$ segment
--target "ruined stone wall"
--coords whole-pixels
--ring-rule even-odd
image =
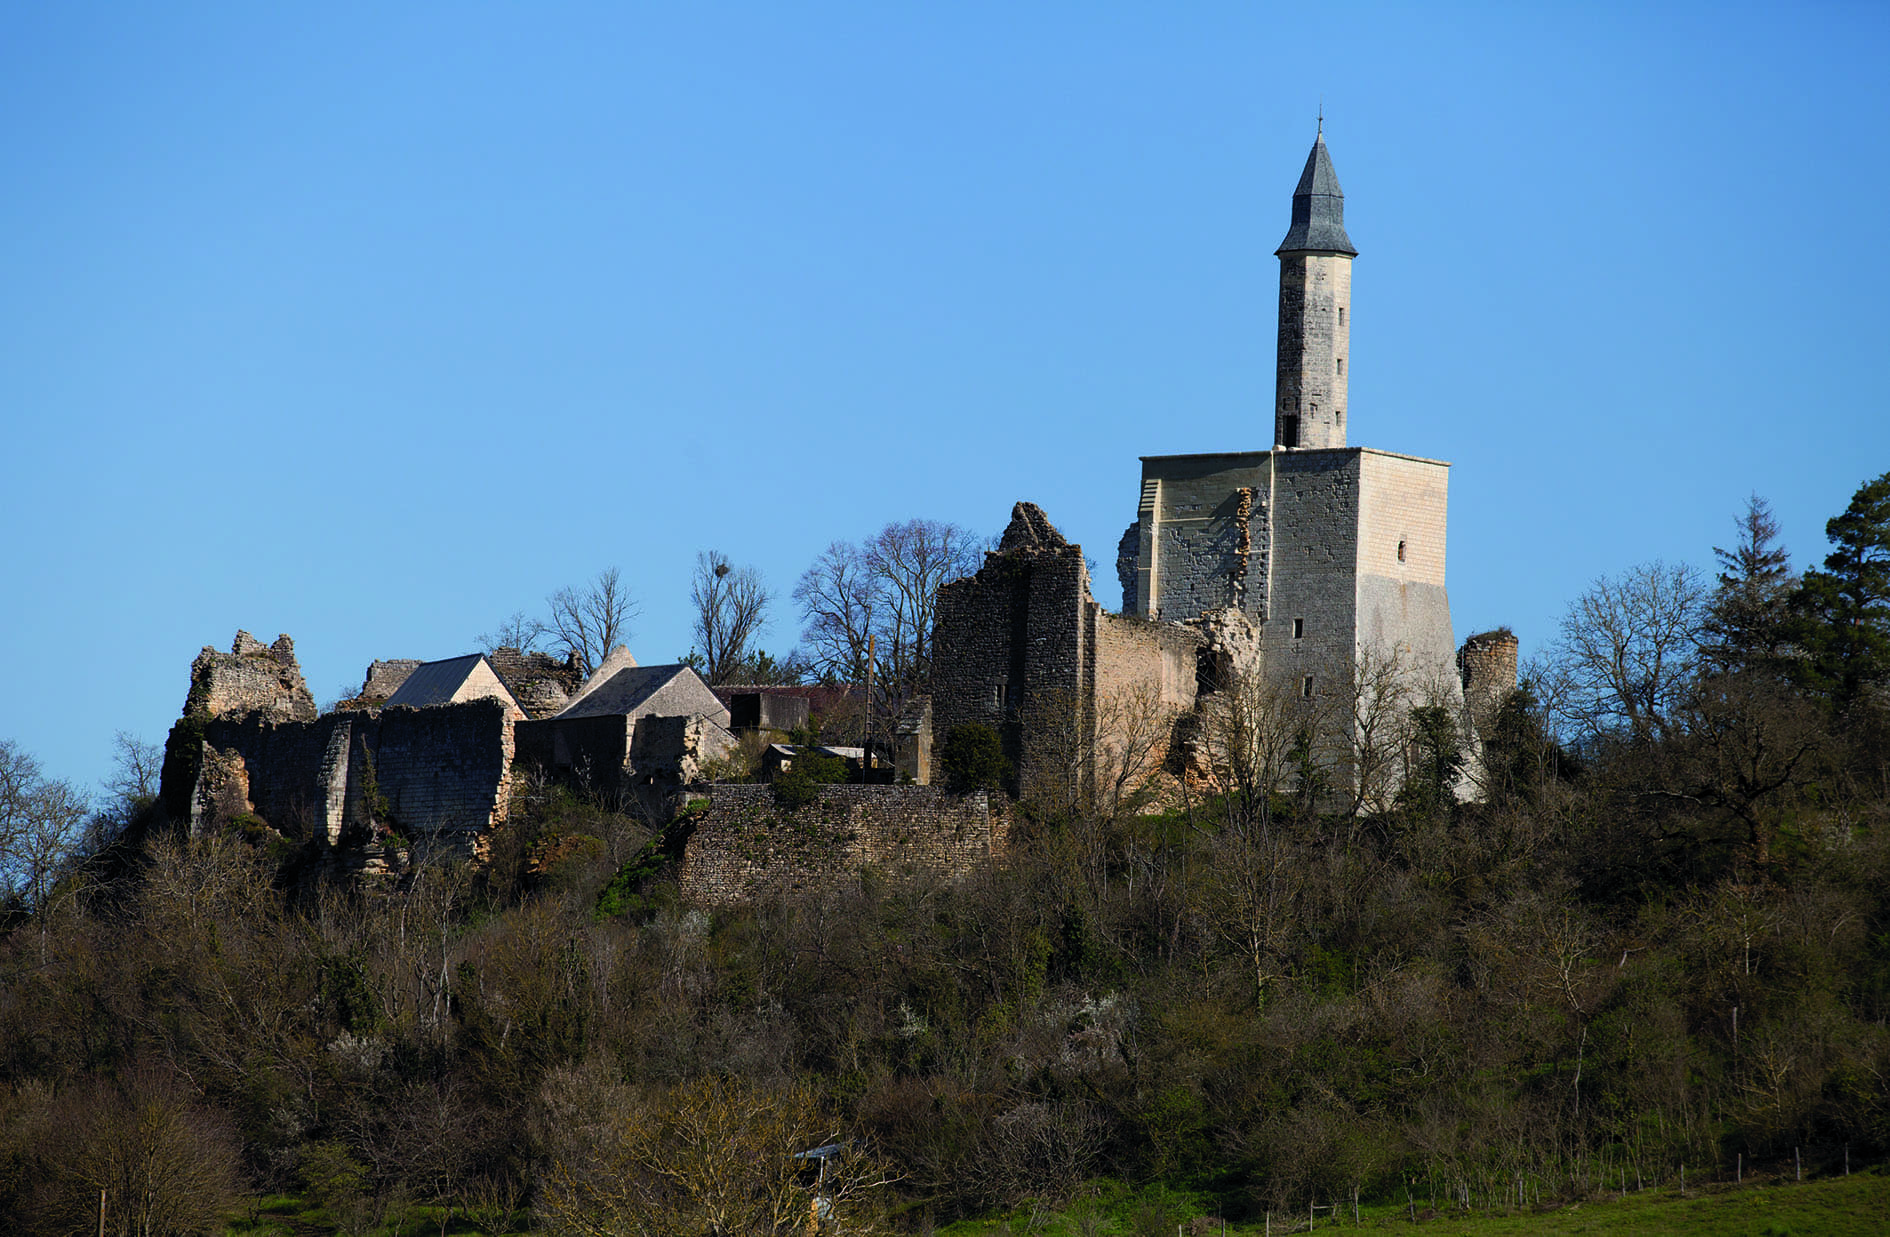
[[[1071,546],[1061,552],[1033,559],[1029,573],[1023,646],[1028,650],[1016,707],[1022,730],[1016,764],[1019,787],[1027,789],[1066,775],[1072,763],[1073,746],[1087,741],[1091,728],[1094,697],[1094,649],[1090,637],[1097,608],[1089,595],[1087,573],[1079,546]]]
[[[956,879],[979,869],[1003,853],[1008,829],[983,792],[955,797],[934,786],[822,786],[818,801],[787,813],[776,808],[771,787],[762,785],[719,785],[707,788],[709,803],[686,846],[679,880],[685,898],[703,905],[725,905],[768,894],[816,893],[856,883],[866,866],[895,879]]]
[[[367,670],[362,688],[355,699],[364,703],[384,701],[394,695],[414,670],[424,663],[418,659],[392,659],[373,661]]]
[[[1177,717],[1195,707],[1198,683],[1198,656],[1205,640],[1199,631],[1179,625],[1109,614],[1091,601],[1091,675],[1086,739],[1092,756],[1087,771],[1092,783],[1082,789],[1091,794],[1107,790],[1120,778],[1125,789],[1133,791],[1165,765]]]
[[[201,770],[190,797],[192,833],[201,833],[215,820],[250,811],[287,837],[298,841],[316,837],[332,845],[339,841],[348,806],[350,750],[358,723],[372,721],[361,714],[337,713],[312,721],[270,721],[261,714],[213,719],[204,726]]]
[[[238,631],[229,654],[223,654],[206,645],[191,666],[191,684],[184,713],[201,717],[241,716],[255,712],[273,720],[314,720],[318,711],[297,663],[291,638],[281,634],[273,645],[264,645],[245,631]]]
[[[540,652],[525,653],[510,647],[501,647],[486,654],[488,663],[529,717],[535,719],[553,716],[564,708],[582,684],[583,674],[574,654],[561,660]]]
[[[996,727],[1021,784],[1028,784],[1054,756],[1042,747],[1047,741],[1066,748],[1089,694],[1087,579],[1080,548],[1066,544],[1054,549],[1002,551],[988,555],[985,566],[975,575],[940,589],[934,636],[933,731],[942,743],[958,725],[977,721]]]
[[[919,785],[930,785],[933,780],[933,757],[934,733],[932,699],[929,695],[919,695],[908,701],[897,723],[895,734],[895,768],[899,780]]]
[[[983,567],[974,575],[942,586],[937,597],[934,631],[934,732],[942,743],[957,726],[975,722],[990,725],[1004,737],[1014,762],[1017,737],[1011,685],[1022,680],[1027,636],[1027,614],[1023,602],[1027,564],[988,553]]]
[[[635,720],[624,714],[603,714],[595,716],[536,720],[517,723],[515,730],[518,762],[553,776],[571,779],[587,789],[603,795],[616,795],[627,787]]]
[[[1093,692],[1099,699],[1127,693],[1147,693],[1162,704],[1179,710],[1193,707],[1197,690],[1196,654],[1204,641],[1198,631],[1178,625],[1154,622],[1130,616],[1110,614],[1091,601],[1094,654]]]
[[[468,839],[503,821],[508,804],[514,748],[511,723],[501,702],[484,699],[464,704],[423,709],[336,713],[311,721],[272,721],[260,714],[212,719],[204,725],[201,764],[190,797],[192,831],[200,832],[218,819],[249,811],[292,840],[316,838],[333,847],[351,830],[364,837],[378,816],[376,799],[386,802],[387,818],[378,821],[413,837]]]
[[[702,715],[687,716],[643,716],[636,719],[630,747],[629,776],[645,784],[669,783],[677,785],[697,781],[710,765],[727,757],[734,749],[737,741],[732,733],[713,719]]]
[[[508,808],[515,747],[513,722],[501,700],[483,698],[463,703],[419,709],[395,708],[382,711],[374,757],[379,793],[387,800],[394,827],[408,836],[476,835],[503,821]]]
[[[1268,452],[1248,452],[1189,456],[1143,457],[1143,496],[1138,511],[1134,598],[1124,597],[1124,613],[1179,622],[1233,604],[1259,616],[1266,608],[1269,503],[1271,472]]]

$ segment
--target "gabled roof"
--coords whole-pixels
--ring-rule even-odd
[[[523,711],[487,662],[483,654],[470,655],[423,663],[415,667],[392,696],[387,699],[385,706],[422,708],[450,704],[483,697],[497,698],[517,716],[523,716]]]
[[[608,665],[597,673],[573,702],[557,715],[560,719],[618,715],[707,716],[725,727],[729,720],[728,710],[691,667],[678,663],[648,666],[627,665],[609,674]]]
[[[1357,252],[1346,234],[1343,221],[1343,194],[1321,133],[1316,139],[1293,196],[1290,228],[1275,254],[1303,251],[1337,252],[1355,256]]]

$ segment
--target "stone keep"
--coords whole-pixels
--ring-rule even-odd
[[[1290,229],[1277,252],[1281,265],[1276,391],[1271,450],[1143,457],[1139,516],[1123,537],[1117,562],[1127,615],[1182,622],[1229,606],[1242,610],[1259,625],[1266,676],[1277,689],[1303,695],[1351,691],[1361,659],[1396,659],[1412,697],[1462,707],[1445,579],[1448,464],[1416,456],[1347,446],[1346,407],[1353,248],[1343,224],[1343,197],[1322,134],[1316,139],[1293,197]]]

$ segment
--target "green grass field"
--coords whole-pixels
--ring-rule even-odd
[[[1407,1208],[1365,1207],[1356,1224],[1348,1207],[1336,1217],[1322,1209],[1314,1232],[1366,1231],[1427,1233],[1451,1237],[1569,1237],[1576,1234],[1723,1235],[1730,1237],[1870,1237],[1890,1232],[1890,1174],[1875,1170],[1799,1184],[1779,1180],[1751,1181],[1744,1185],[1714,1184],[1680,1195],[1676,1189],[1650,1189],[1614,1198],[1505,1214],[1446,1212],[1414,1223]],[[1111,1191],[1065,1211],[1019,1212],[1000,1218],[957,1222],[937,1229],[935,1237],[1158,1237],[1177,1232],[1193,1237],[1191,1221],[1202,1213],[1185,1196],[1158,1191]],[[267,1199],[225,1229],[225,1237],[308,1237],[351,1230],[377,1237],[411,1237],[440,1232],[441,1215],[435,1207],[411,1207],[393,1223],[385,1217],[379,1225],[349,1224],[287,1196]],[[1307,1215],[1289,1215],[1229,1224],[1225,1232],[1245,1237],[1307,1233]],[[448,1237],[505,1237],[532,1232],[529,1227],[487,1229],[474,1217],[456,1213],[447,1226]]]
[[[1559,1237],[1576,1234],[1725,1234],[1734,1237],[1853,1237],[1890,1233],[1890,1175],[1872,1171],[1805,1183],[1752,1181],[1742,1186],[1716,1184],[1690,1190],[1684,1198],[1670,1188],[1629,1193],[1626,1197],[1495,1215],[1446,1212],[1414,1224],[1405,1209],[1364,1208],[1358,1225],[1347,1207],[1335,1221],[1330,1211],[1321,1211],[1315,1232],[1336,1232],[1340,1230],[1401,1231],[1484,1237]],[[938,1237],[1104,1237],[1156,1237],[1157,1217],[1190,1233],[1179,1199],[1138,1200],[1125,1198],[1046,1216],[1018,1213],[1001,1220],[962,1222],[938,1229]],[[1271,1233],[1308,1232],[1306,1213],[1272,1217]],[[1226,1232],[1244,1237],[1269,1231],[1264,1220],[1229,1225]]]

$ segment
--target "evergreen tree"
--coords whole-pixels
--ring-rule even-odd
[[[1834,548],[1822,570],[1808,570],[1792,600],[1791,636],[1804,654],[1799,670],[1808,687],[1827,696],[1840,711],[1847,711],[1890,677],[1890,473],[1862,485],[1845,512],[1828,522],[1825,531]]]
[[[1740,537],[1732,548],[1713,547],[1720,568],[1703,626],[1703,654],[1710,669],[1721,673],[1775,669],[1786,656],[1790,598],[1793,584],[1788,553],[1778,542],[1779,527],[1767,501],[1754,494],[1735,523]]]

